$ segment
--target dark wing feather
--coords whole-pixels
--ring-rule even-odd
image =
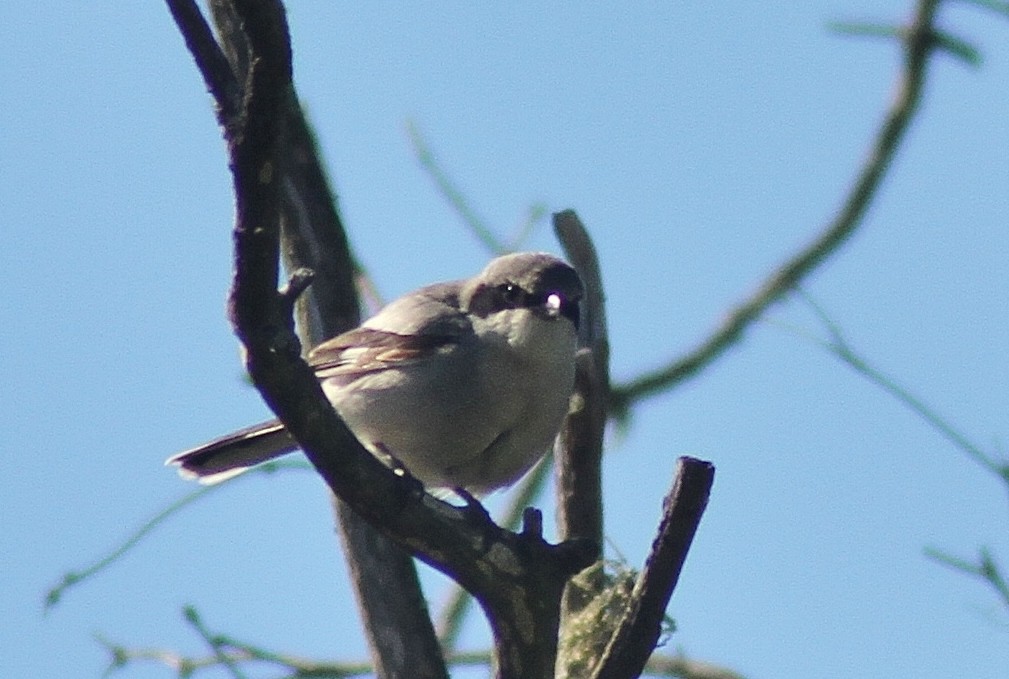
[[[459,308],[457,283],[444,283],[425,287],[390,304],[363,325],[320,344],[309,354],[308,360],[320,380],[333,380],[348,383],[365,374],[408,364],[455,345],[472,330],[470,321]]]
[[[334,339],[345,340],[338,343],[332,340],[318,346],[311,353],[308,360],[320,380],[342,378],[349,382],[365,374],[407,364],[425,358],[433,353],[455,344],[460,340],[456,335],[403,335],[367,328],[358,328]]]

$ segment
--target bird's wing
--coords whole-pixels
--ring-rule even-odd
[[[320,380],[335,380],[348,383],[365,374],[406,365],[422,360],[437,352],[447,350],[472,333],[472,326],[466,315],[459,309],[458,297],[459,283],[442,283],[423,288],[391,303],[361,326],[322,343],[310,352],[308,360]]]

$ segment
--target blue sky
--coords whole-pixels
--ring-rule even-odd
[[[169,454],[269,415],[245,382],[223,307],[229,281],[232,199],[223,148],[203,85],[163,4],[121,2],[53,5],[8,1],[1,6],[0,217],[7,244],[0,254],[0,383],[4,510],[0,528],[0,676],[99,676],[107,659],[94,634],[127,645],[205,652],[179,612],[193,603],[211,628],[266,647],[314,656],[364,656],[321,481],[308,472],[242,479],[186,509],[103,574],[68,593],[61,604],[43,616],[42,596],[65,572],[90,563],[191,488],[160,464]],[[824,28],[834,18],[900,19],[911,10],[904,2],[729,4],[636,3],[629,6],[439,4],[291,2],[296,84],[319,135],[355,250],[387,298],[432,281],[470,275],[489,257],[435,190],[412,153],[405,124],[414,122],[485,220],[507,234],[533,203],[579,210],[599,249],[608,296],[615,380],[623,380],[663,364],[694,345],[771,270],[819,231],[840,203],[890,99],[900,52],[886,41],[841,39]],[[755,677],[1003,677],[1009,662],[1009,616],[989,590],[924,558],[928,544],[969,557],[984,543],[1009,567],[1005,489],[904,407],[792,330],[824,336],[815,315],[795,299],[777,305],[724,358],[689,383],[640,405],[627,431],[611,434],[604,468],[610,552],[642,564],[678,454],[712,459],[718,469],[711,501],[669,610],[679,626],[668,647]],[[934,61],[922,109],[860,232],[805,285],[858,349],[988,450],[1005,450],[1009,373],[1009,181],[1008,21],[956,3],[941,12],[941,24],[980,46],[986,60],[978,71],[945,57]],[[528,242],[529,249],[559,250],[545,225]],[[160,665],[135,665],[128,677],[171,677]],[[433,605],[444,597],[444,581],[425,573]],[[487,639],[480,622],[466,637],[474,648]]]

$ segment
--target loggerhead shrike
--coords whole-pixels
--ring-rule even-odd
[[[517,253],[495,258],[474,278],[430,285],[398,298],[360,326],[320,344],[307,355],[329,401],[362,444],[386,463],[400,463],[428,488],[462,488],[478,496],[513,483],[540,459],[550,446],[567,411],[575,374],[576,331],[583,286],[574,268],[546,253]],[[165,463],[179,466],[181,475],[211,484],[260,463],[298,449],[298,445],[278,420],[255,425],[171,457]]]

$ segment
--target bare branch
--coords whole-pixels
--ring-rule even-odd
[[[276,652],[223,635],[212,634],[205,630],[196,632],[202,637],[211,639],[216,649],[212,654],[200,656],[186,656],[172,650],[159,648],[130,648],[112,643],[102,638],[98,638],[99,643],[105,647],[111,656],[106,676],[133,663],[144,661],[154,662],[175,670],[179,678],[188,678],[203,670],[234,667],[242,669],[268,666],[284,672],[289,679],[306,679],[311,678],[328,679],[358,677],[375,677],[378,670],[370,662],[338,660],[317,659]],[[474,651],[447,654],[447,662],[454,667],[476,666],[488,667],[492,660],[488,651]]]
[[[608,392],[609,351],[608,334],[605,305],[605,294],[597,252],[589,234],[574,210],[564,210],[553,215],[554,231],[563,248],[569,261],[578,272],[585,285],[586,293],[582,309],[582,316],[579,332],[580,345],[591,349],[596,365],[597,373]]]
[[[603,543],[603,511],[601,465],[606,417],[604,388],[597,374],[592,352],[583,348],[576,356],[576,377],[572,408],[565,420],[555,444],[558,533],[563,539],[578,538],[589,539],[599,546]]]
[[[307,265],[316,273],[316,281],[300,300],[298,325],[303,342],[311,347],[359,324],[359,313],[354,274],[356,267],[328,182],[319,162],[316,143],[293,92],[287,121],[288,141],[285,147],[281,237],[282,256],[288,271]],[[351,579],[376,671],[383,677],[447,677],[447,671],[412,558],[333,495],[333,505]]]
[[[944,565],[960,572],[977,578],[988,584],[1000,598],[1004,606],[1009,610],[1009,584],[1000,568],[987,548],[983,547],[979,550],[978,558],[976,563],[949,554],[935,548],[926,548],[924,552],[927,556]]]
[[[216,103],[218,120],[224,126],[235,120],[241,109],[241,89],[229,63],[202,14],[193,0],[166,0],[170,11],[203,77],[208,90]]]
[[[1009,18],[1009,2],[1002,0],[960,0],[963,2],[981,7],[1002,15],[1002,18]]]
[[[594,679],[625,679],[639,675],[653,651],[660,634],[663,615],[676,584],[691,543],[707,503],[714,477],[714,466],[707,462],[687,457],[680,457],[677,464],[677,474],[672,490],[665,498],[659,530],[644,568],[637,580],[623,619],[614,634],[593,675]]]
[[[767,308],[804,279],[843,244],[858,227],[896,153],[920,102],[928,58],[936,47],[934,21],[938,0],[921,0],[908,27],[901,32],[905,57],[903,68],[898,78],[896,94],[866,159],[858,174],[844,203],[836,216],[816,238],[771,274],[752,295],[742,301],[709,336],[693,349],[667,366],[614,387],[611,397],[611,413],[618,418],[624,418],[634,402],[692,377],[742,338],[744,332]]]
[[[552,455],[548,455],[521,479],[511,495],[510,501],[501,518],[500,525],[509,530],[516,531],[521,526],[525,510],[541,492],[545,481],[553,465]],[[440,614],[437,628],[442,647],[448,652],[454,650],[473,597],[463,588],[456,586],[449,594]]]
[[[121,543],[107,554],[81,570],[66,573],[60,583],[49,590],[45,598],[45,608],[48,609],[58,603],[66,591],[108,567],[130,550],[159,525],[189,504],[221,486],[204,486],[176,501],[144,523]]]
[[[360,323],[360,312],[355,279],[358,269],[343,224],[336,206],[336,199],[322,165],[315,137],[293,89],[287,107],[286,134],[283,159],[281,244],[283,261],[288,272],[305,266],[315,274],[312,285],[301,298],[299,321],[304,340],[311,346],[352,328]]]
[[[330,187],[319,159],[316,142],[292,87],[281,90],[286,100],[276,115],[283,116],[284,142],[278,152],[282,246],[286,269],[297,272],[306,267],[315,274],[313,286],[303,295],[292,289],[287,300],[288,306],[297,296],[303,344],[311,346],[357,325],[359,317],[352,256]],[[387,677],[410,676],[443,677],[447,675],[412,559],[340,502],[333,502],[348,564],[376,668]],[[230,2],[215,0],[212,7],[225,48],[218,46],[197,7],[186,0],[174,0],[168,4],[216,102],[219,122],[225,130],[239,131],[244,123],[240,82],[248,83],[252,47],[245,33],[245,25]]]
[[[414,122],[408,122],[406,129],[417,159],[433,181],[444,199],[454,208],[466,227],[473,233],[486,249],[496,255],[501,255],[509,252],[509,247],[496,236],[483,219],[479,217],[463,193],[444,170]]]
[[[572,405],[555,445],[555,454],[557,462],[558,530],[563,539],[577,537],[591,540],[601,545],[603,534],[603,512],[601,467],[609,385],[609,350],[604,295],[599,264],[595,249],[585,228],[574,211],[568,210],[553,215],[554,228],[569,260],[583,279],[586,295],[582,305],[579,338],[583,348],[577,357],[575,392]]]
[[[231,676],[235,679],[246,679],[237,664],[228,654],[222,637],[211,632],[203,623],[198,613],[194,607],[188,605],[183,612],[185,618],[208,646],[211,650],[217,663],[226,668]]]
[[[553,672],[562,588],[569,577],[592,561],[595,551],[576,541],[552,546],[543,541],[538,521],[529,523],[519,535],[503,530],[467,509],[451,507],[427,495],[416,481],[387,469],[358,443],[327,402],[312,371],[301,358],[291,319],[283,315],[285,301],[277,291],[279,238],[282,210],[281,169],[291,82],[290,51],[284,14],[279,3],[243,1],[234,4],[249,45],[249,72],[240,127],[226,133],[236,195],[235,276],[230,301],[232,322],[247,351],[247,370],[264,398],[299,443],[312,463],[337,495],[349,503],[356,511],[433,566],[456,579],[475,595],[490,619],[495,635],[495,653],[501,677],[547,677]]]
[[[445,169],[417,126],[413,121],[407,121],[406,131],[411,143],[416,159],[432,180],[444,200],[453,208],[465,226],[482,244],[487,250],[495,255],[502,255],[518,249],[546,213],[546,208],[541,204],[535,203],[528,207],[525,214],[509,238],[505,239],[498,236],[478,214],[471,203]]]
[[[595,249],[587,232],[574,211],[569,210],[554,214],[554,228],[571,264],[578,270],[586,287],[586,301],[583,305],[580,329],[580,343],[593,349],[581,352],[578,357],[575,393],[576,409],[569,414],[555,444],[558,492],[558,531],[561,539],[582,538],[601,546],[603,534],[601,476],[600,471],[606,408],[606,385],[608,381],[608,343],[600,269]],[[541,486],[549,466],[546,459],[524,481],[506,515],[504,525],[510,527]],[[456,591],[445,608],[439,628],[443,643],[451,647],[459,630],[468,598],[464,591]]]
[[[987,471],[1009,484],[1009,461],[998,461],[995,456],[990,455],[961,432],[948,420],[942,416],[934,409],[872,364],[852,347],[842,333],[841,329],[811,297],[800,289],[800,296],[821,320],[830,335],[830,339],[826,341],[814,338],[810,338],[858,373],[887,392],[915,413],[978,464]]]

